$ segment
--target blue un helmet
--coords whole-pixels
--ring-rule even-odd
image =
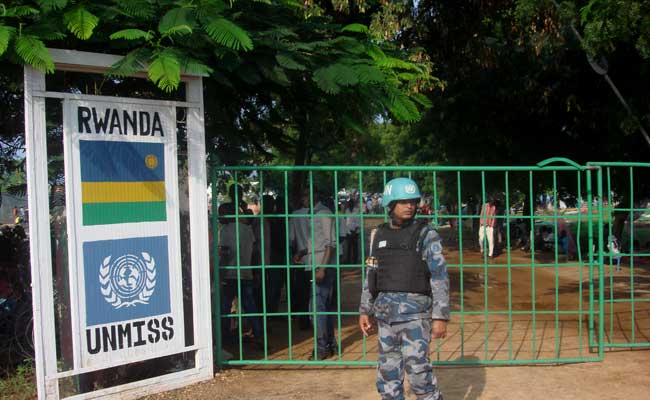
[[[412,179],[406,178],[396,178],[389,181],[385,186],[383,194],[383,206],[388,208],[393,201],[402,200],[420,199],[421,195],[417,184]]]

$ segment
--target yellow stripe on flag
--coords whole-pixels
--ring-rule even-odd
[[[165,201],[166,197],[164,181],[148,181],[146,182],[82,182],[82,203],[110,203],[133,202],[154,202]]]

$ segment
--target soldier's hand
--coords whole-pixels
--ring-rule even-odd
[[[445,320],[433,320],[432,333],[432,338],[435,339],[442,339],[446,338],[447,334],[447,321]]]
[[[359,318],[359,326],[365,336],[367,336],[372,332],[373,328],[372,320],[370,319],[372,318],[367,315],[363,314],[361,314]]]

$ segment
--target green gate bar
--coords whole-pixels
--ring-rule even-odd
[[[502,365],[594,361],[603,360],[604,308],[602,173],[599,165],[581,166],[563,159],[551,159],[534,166],[494,166],[472,167],[438,166],[212,166],[212,248],[214,288],[216,359],[220,365],[374,365],[376,361],[376,337],[363,338],[356,325],[358,301],[365,272],[362,264],[340,262],[340,217],[354,217],[360,220],[360,260],[366,259],[370,221],[387,221],[386,213],[364,212],[361,203],[357,214],[340,214],[339,189],[358,190],[360,203],[365,192],[380,193],[388,180],[398,176],[412,176],[424,191],[432,194],[433,215],[417,215],[438,226],[451,244],[442,243],[446,254],[458,254],[447,264],[451,279],[452,313],[448,338],[432,344],[432,360],[439,365]],[[480,193],[479,210],[493,192],[503,197],[506,211],[494,217],[504,224],[503,255],[490,260],[485,252],[480,259],[467,243],[476,239],[464,237],[464,221],[472,225],[481,216],[463,211],[469,193]],[[312,248],[315,240],[314,221],[318,218],[333,218],[336,246],[334,263],[321,265],[312,255],[308,266],[293,263],[290,247],[290,223],[297,218],[309,219]],[[221,216],[235,220],[237,233],[234,265],[220,265],[218,207],[225,201],[229,186],[247,182],[252,175],[259,181],[253,192],[259,198],[260,212],[256,215],[243,214],[236,206],[234,214]],[[315,355],[319,315],[333,315],[335,319],[337,350],[333,356],[321,361],[308,361],[308,355]],[[259,222],[260,265],[242,265],[240,257],[239,223]],[[333,268],[335,272],[336,304],[327,312],[316,311],[316,267]],[[265,240],[269,233],[265,222],[274,218],[284,221],[285,265],[267,263]],[[292,270],[309,269],[311,310],[292,310]],[[259,312],[243,311],[241,272],[250,269],[261,278],[258,287],[262,300]],[[276,269],[284,270],[286,310],[268,310],[266,302],[268,288],[265,277]],[[236,312],[222,316],[220,275],[229,270],[237,270]],[[560,258],[558,234],[560,218],[568,231],[576,227],[577,261]],[[529,238],[530,253],[513,252],[512,221],[523,221],[523,227],[533,227]],[[310,210],[307,214],[290,213],[291,185],[308,189]],[[329,213],[314,214],[316,182],[326,181],[333,193],[321,185],[318,190],[327,192],[334,201],[334,209]],[[244,342],[244,322],[259,317],[265,337],[257,339],[262,348],[256,349]],[[559,196],[566,191],[567,181],[579,202],[576,214],[559,214]],[[265,212],[264,195],[271,192],[284,196],[284,212]],[[536,198],[541,189],[553,194],[552,213],[536,213]],[[224,345],[221,329],[222,320],[237,323],[233,346]],[[308,337],[299,333],[293,317],[311,316],[313,329]],[[536,243],[537,225],[551,228],[554,237],[551,243]],[[516,196],[527,198],[530,213],[511,214],[511,207],[522,204]],[[598,209],[592,207],[592,174],[597,171]],[[456,206],[456,211],[440,215],[441,204]],[[529,294],[513,291],[529,281]],[[589,212],[583,215],[583,181]],[[583,268],[588,268],[589,284],[583,288]],[[234,204],[241,203],[239,191],[234,189]],[[598,247],[594,247],[594,224],[598,230]],[[587,224],[587,240],[582,240],[583,223]],[[588,290],[588,306],[583,305],[584,290]],[[233,359],[225,359],[223,349],[233,353]],[[599,348],[596,353],[586,352],[584,346]],[[539,281],[550,270],[553,279]],[[576,286],[569,293],[561,284]],[[575,335],[565,336],[567,329],[575,329]],[[552,255],[543,249],[550,245],[553,249]],[[583,261],[583,250],[588,250],[588,259]],[[451,221],[457,221],[457,232],[452,228]],[[615,301],[609,296],[610,311]],[[554,162],[563,162],[568,165],[549,165]],[[563,300],[570,299],[570,305],[563,305]]]

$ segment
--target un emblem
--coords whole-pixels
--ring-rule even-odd
[[[116,309],[134,306],[138,304],[147,304],[154,291],[156,283],[156,277],[155,260],[148,253],[144,252],[140,255],[126,254],[118,257],[114,259],[110,256],[106,257],[101,264],[99,275],[100,289],[105,301],[112,305]]]
[[[414,194],[416,191],[416,187],[413,185],[408,184],[408,185],[405,186],[405,192],[408,194]]]

